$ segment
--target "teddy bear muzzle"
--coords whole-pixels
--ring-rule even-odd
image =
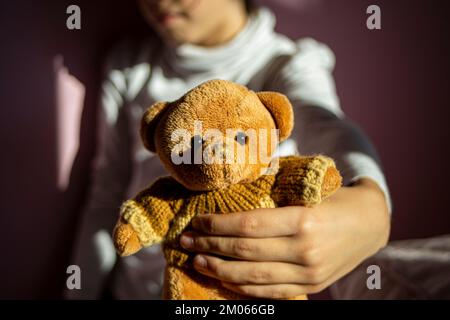
[[[267,162],[261,161],[262,157],[256,153],[261,150],[251,145],[252,141],[241,130],[231,136],[208,136],[202,137],[198,135],[192,137],[191,145],[181,153],[177,154],[185,158],[179,165],[186,167],[181,170],[175,170],[174,175],[180,183],[193,190],[211,190],[225,188],[231,185],[245,181],[250,181],[261,175],[260,171],[269,165],[272,150],[268,150]]]

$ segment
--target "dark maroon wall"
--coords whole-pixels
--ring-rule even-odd
[[[65,274],[67,260],[70,253],[77,214],[84,198],[88,177],[89,161],[93,155],[95,135],[95,119],[102,57],[115,40],[127,34],[145,33],[149,29],[140,18],[134,2],[113,2],[104,0],[90,1],[20,1],[2,1],[0,5],[1,77],[0,85],[1,91],[1,144],[4,150],[1,161],[1,209],[0,224],[2,232],[0,247],[0,298],[57,298],[60,294]],[[71,176],[69,188],[63,192],[58,190],[56,183],[56,112],[53,67],[53,59],[58,54],[62,55],[70,72],[86,86],[86,96],[81,128],[80,147]],[[75,3],[81,7],[82,28],[78,31],[71,31],[66,28],[66,7]]]
[[[2,44],[0,63],[1,116],[0,137],[3,150],[0,168],[1,172],[0,225],[2,235],[0,243],[0,298],[59,298],[78,211],[83,201],[88,180],[88,164],[94,149],[94,128],[101,57],[114,41],[126,34],[143,34],[149,31],[140,18],[133,2],[91,1],[22,1],[0,2],[0,40]],[[343,0],[303,1],[305,6],[284,7],[279,3],[295,3],[287,0],[277,1],[266,2],[278,12],[278,30],[292,37],[311,36],[328,44],[337,55],[336,80],[344,111],[365,129],[376,145],[382,158],[394,201],[393,239],[431,236],[450,232],[450,220],[445,202],[449,175],[446,154],[448,130],[447,94],[450,88],[449,36],[448,7],[444,1],[379,1]],[[63,55],[66,66],[88,88],[82,122],[81,145],[68,190],[61,192],[56,188],[56,162],[55,113],[52,59],[57,54]],[[365,8],[374,2],[382,8],[382,31],[370,31],[365,28]],[[82,31],[70,31],[65,28],[66,6],[77,3],[82,9]]]

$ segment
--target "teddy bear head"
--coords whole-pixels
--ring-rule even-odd
[[[271,157],[278,143],[286,139],[291,133],[293,126],[293,111],[290,102],[284,95],[274,92],[254,92],[241,85],[226,80],[209,80],[192,89],[176,101],[155,103],[143,115],[140,132],[143,142],[147,149],[158,154],[165,167],[174,178],[188,189],[200,191],[220,189],[237,183],[254,181],[267,171],[271,164]]]

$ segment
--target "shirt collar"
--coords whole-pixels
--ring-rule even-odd
[[[263,50],[267,42],[271,40],[271,36],[274,34],[275,18],[272,12],[266,8],[258,8],[255,12],[251,14],[245,26],[235,37],[225,44],[215,47],[204,47],[191,44],[184,44],[174,47],[166,47],[164,55],[172,69],[178,72],[190,74],[197,72],[204,72],[227,68],[234,65],[239,65],[240,60],[251,58],[252,56],[251,52],[257,54],[259,50]]]

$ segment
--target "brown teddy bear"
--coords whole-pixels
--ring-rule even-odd
[[[224,214],[260,208],[270,208],[292,205],[313,206],[336,191],[341,186],[341,177],[332,159],[320,155],[307,157],[293,156],[270,159],[279,141],[285,140],[291,133],[293,126],[293,109],[287,97],[275,92],[254,92],[243,86],[225,80],[210,80],[196,87],[174,102],[159,102],[151,106],[143,116],[140,131],[143,142],[147,149],[158,154],[170,176],[160,178],[134,198],[123,203],[113,237],[118,254],[122,256],[130,255],[147,246],[162,243],[167,265],[165,273],[164,299],[248,299],[221,286],[219,281],[198,273],[191,266],[193,255],[179,246],[179,238],[182,232],[187,229],[192,218],[196,215],[209,213]],[[304,295],[294,299],[306,299]]]

